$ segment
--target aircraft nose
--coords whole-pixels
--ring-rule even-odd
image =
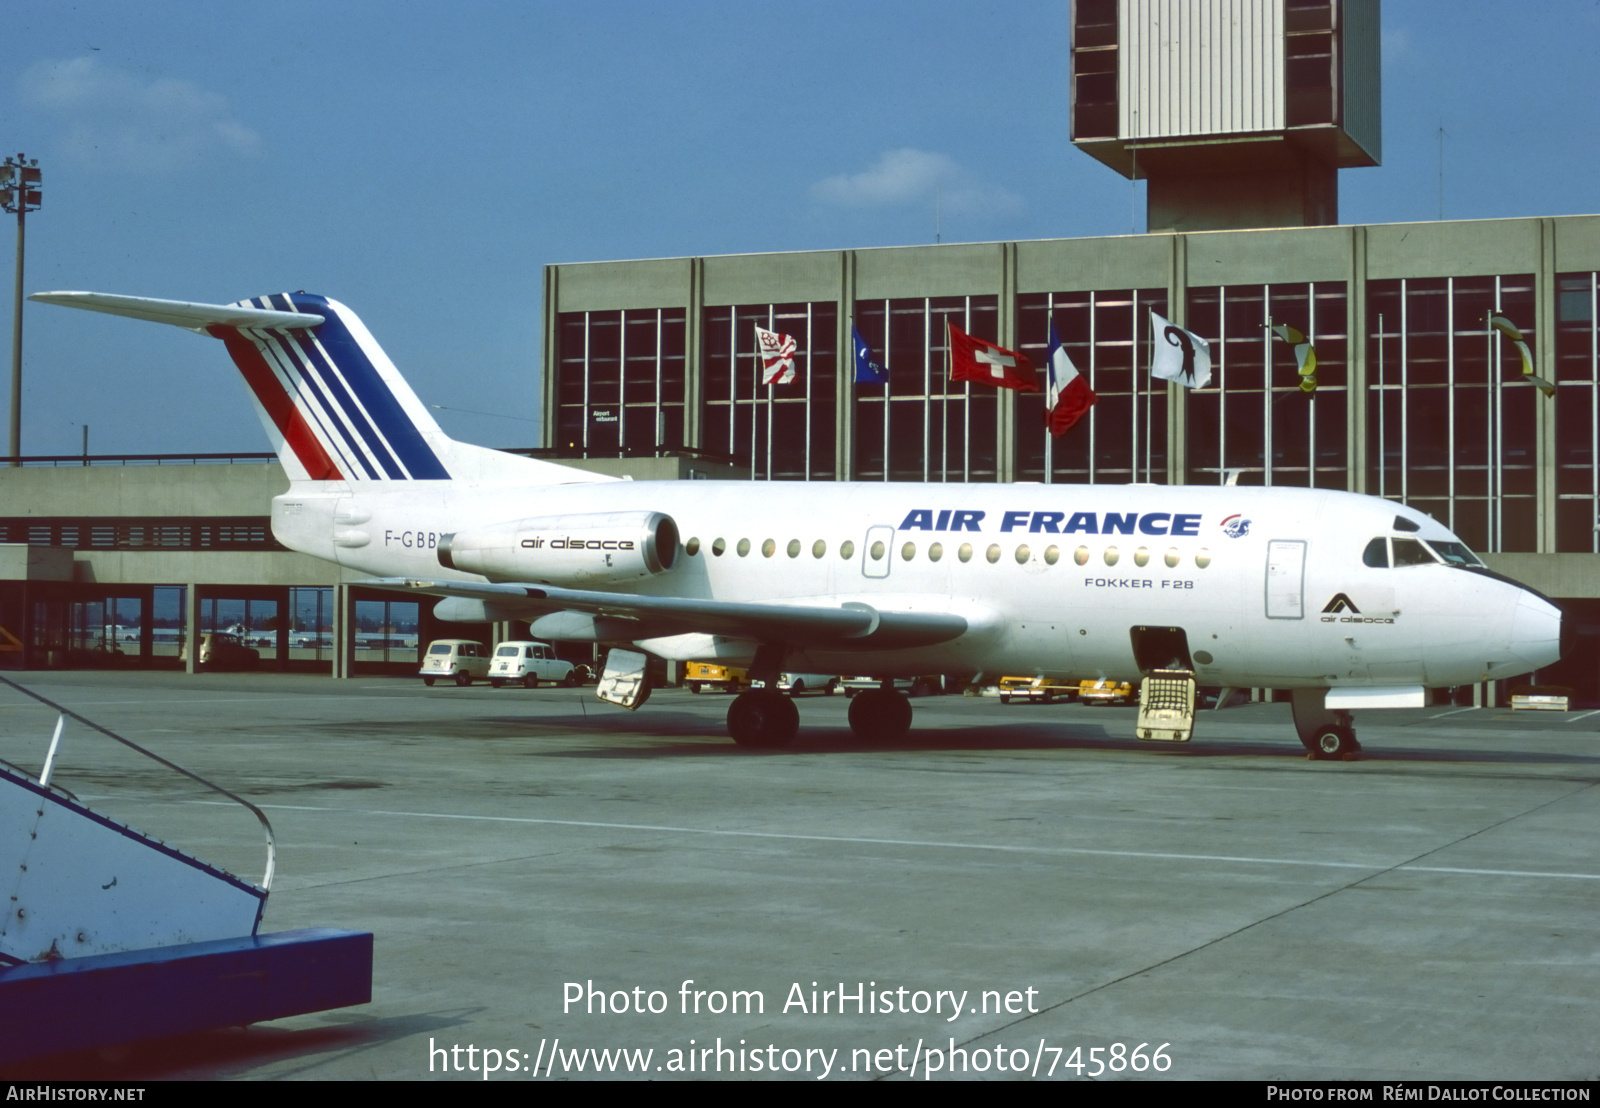
[[[1520,595],[1513,615],[1510,646],[1511,652],[1531,670],[1555,663],[1563,652],[1563,621],[1561,611],[1542,597],[1524,589]]]

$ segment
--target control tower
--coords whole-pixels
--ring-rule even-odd
[[[1129,179],[1147,179],[1147,231],[1181,231],[1329,225],[1338,222],[1338,169],[1381,163],[1381,124],[1379,0],[1073,0],[1071,138],[1081,149]]]

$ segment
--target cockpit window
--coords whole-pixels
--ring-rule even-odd
[[[1363,554],[1363,564],[1369,567],[1387,568],[1389,564],[1388,553],[1388,540],[1383,537],[1375,537],[1369,541]]]
[[[1428,545],[1447,565],[1471,567],[1482,567],[1483,563],[1463,543],[1451,541],[1429,540]]]
[[[1397,537],[1392,540],[1395,567],[1435,563],[1435,558],[1419,540]]]
[[[1414,533],[1420,531],[1420,525],[1414,521],[1397,515],[1394,520],[1394,527],[1396,530]]]

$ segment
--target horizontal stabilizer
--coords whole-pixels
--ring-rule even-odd
[[[324,323],[324,317],[316,314],[282,311],[232,305],[217,305],[82,291],[36,292],[28,298],[35,301],[169,324],[202,333],[212,326],[274,330],[305,329]]]

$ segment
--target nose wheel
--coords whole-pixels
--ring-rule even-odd
[[[1354,760],[1362,748],[1356,738],[1350,712],[1343,709],[1328,709],[1325,704],[1326,689],[1294,689],[1291,695],[1294,721],[1298,737],[1308,752],[1308,757],[1315,760]]]
[[[1310,742],[1305,743],[1313,759],[1337,760],[1352,760],[1362,749],[1355,736],[1353,727],[1346,723],[1325,725],[1317,729]]]

